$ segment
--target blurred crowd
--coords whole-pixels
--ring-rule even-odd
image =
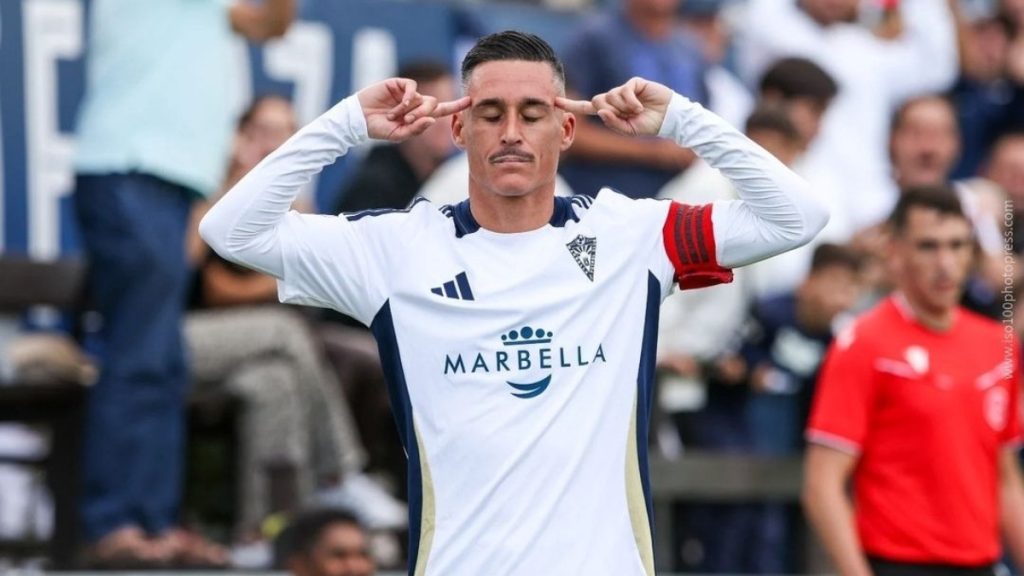
[[[405,527],[405,466],[372,336],[350,318],[278,305],[275,279],[221,260],[201,243],[195,227],[207,207],[298,129],[292,105],[283,95],[262,95],[237,120],[226,105],[227,39],[233,31],[257,43],[284,34],[295,15],[293,1],[240,2],[228,13],[168,7],[159,13],[140,13],[134,0],[94,0],[86,98],[80,114],[75,203],[92,269],[91,293],[105,320],[99,382],[90,399],[83,510],[90,561],[98,565],[266,566],[270,543],[293,512],[308,506],[346,510],[377,535],[400,534]],[[587,98],[638,76],[660,82],[726,118],[808,181],[833,210],[829,226],[811,245],[737,271],[733,284],[673,295],[663,304],[658,352],[659,386],[652,449],[665,458],[680,458],[689,450],[772,456],[799,455],[819,367],[832,338],[847,322],[891,292],[886,219],[903,190],[950,183],[973,224],[977,246],[962,305],[1002,321],[1005,286],[1021,286],[1014,263],[1024,247],[1024,0],[622,0],[620,5],[582,11],[563,53],[569,92]],[[559,194],[594,194],[606,185],[633,197],[700,203],[737,198],[730,182],[686,150],[666,140],[628,138],[583,120],[560,169]],[[680,507],[675,566],[699,572],[788,573],[798,570],[799,510],[781,505],[696,505]],[[417,195],[445,205],[467,197],[468,161],[457,151],[443,122],[413,140],[366,150],[323,213],[405,208]],[[229,541],[215,545],[180,517],[184,412],[187,400],[217,393],[239,401],[236,504]],[[448,101],[461,90],[447,62],[400,62],[400,75],[417,80],[421,92]],[[377,538],[373,552],[386,564],[401,564],[400,539]],[[162,44],[163,29],[190,31]],[[1016,314],[1016,332],[1024,333],[1024,314]],[[317,210],[309,198],[296,210]]]

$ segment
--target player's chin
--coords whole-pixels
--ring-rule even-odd
[[[493,180],[493,188],[500,196],[507,197],[516,197],[525,196],[537,188],[536,182],[531,179],[523,177],[522,175],[507,174],[505,175],[500,175]]]
[[[962,296],[962,290],[960,286],[943,283],[938,283],[930,288],[928,296],[934,308],[949,309],[955,307],[959,304]]]

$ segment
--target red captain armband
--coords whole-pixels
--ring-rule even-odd
[[[663,239],[666,252],[675,270],[675,278],[681,289],[699,288],[733,282],[733,271],[719,265],[716,256],[716,249],[712,221],[712,204],[695,206],[672,202],[663,229]]]

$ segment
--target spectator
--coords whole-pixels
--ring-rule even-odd
[[[283,35],[293,17],[294,0],[219,2],[168,1],[142,4],[134,0],[97,0],[91,3],[86,94],[78,117],[75,206],[84,246],[91,262],[90,291],[103,318],[101,375],[90,394],[85,439],[82,517],[91,561],[101,565],[150,565],[177,562],[221,566],[226,560],[225,551],[177,528],[183,471],[184,399],[189,377],[181,331],[188,276],[184,248],[191,200],[217,190],[227,163],[232,123],[232,28],[247,39],[259,41]]]
[[[852,226],[843,208],[842,188],[828,167],[806,154],[818,137],[822,119],[836,96],[838,88],[831,76],[812,61],[802,58],[783,58],[775,63],[766,71],[759,84],[759,100],[767,106],[781,107],[796,127],[798,137],[790,152],[789,165],[810,183],[812,188],[829,205],[832,217],[824,230],[808,245],[771,259],[757,263],[748,269],[749,291],[756,297],[767,297],[788,293],[796,289],[808,274],[815,247],[821,242],[844,243],[852,236]]]
[[[924,186],[943,185],[949,183],[961,146],[960,132],[954,107],[948,99],[938,96],[924,96],[906,101],[894,114],[890,139],[890,151],[894,189],[901,190]],[[999,229],[1002,213],[1001,193],[980,181],[953,183],[965,212],[973,224],[980,249],[978,265],[968,281],[965,291],[965,304],[971,309],[987,315],[998,314],[999,305],[995,298],[996,288],[1002,281],[1002,235]],[[885,254],[881,250],[872,256],[876,266],[881,271],[880,262],[884,260]]]
[[[857,301],[860,288],[858,277],[860,257],[848,247],[822,243],[815,251],[810,273],[795,292],[759,301],[755,307],[742,345],[741,354],[750,371],[750,385],[754,393],[748,408],[756,453],[784,455],[796,453],[802,444],[801,435],[809,409],[814,379],[836,325]]]
[[[1011,74],[1011,42],[1014,26],[1008,14],[1001,14],[992,1],[992,9],[960,10],[958,14],[958,30],[960,38],[961,75],[951,93],[962,132],[963,150],[953,174],[954,178],[963,179],[977,175],[988,152],[999,136],[1009,130],[1024,128],[1024,75],[1014,78]]]
[[[800,146],[805,151],[811,148],[820,131],[823,118],[838,93],[838,87],[834,79],[824,70],[812,61],[805,58],[787,57],[774,62],[765,72],[759,83],[759,101],[765,104],[785,107],[800,136]]]
[[[1020,0],[1001,0],[1000,4],[1002,14],[1009,23],[1011,31],[1011,39],[1008,58],[1008,76],[1019,86],[1024,84],[1024,3]]]
[[[821,244],[816,249],[809,274],[795,292],[761,300],[756,305],[748,325],[741,350],[743,360],[748,369],[751,392],[746,415],[753,454],[771,456],[788,456],[800,454],[802,448],[801,433],[806,421],[814,380],[838,320],[854,306],[859,296],[859,257],[851,249],[831,244]],[[787,504],[767,503],[760,506],[751,545],[752,555],[750,570],[764,574],[783,574],[796,572],[794,511]]]
[[[1005,192],[1007,200],[1013,211],[1013,252],[1018,255],[1024,254],[1024,132],[1008,134],[1000,138],[994,145],[985,169],[985,174],[989,180],[1000,186]]]
[[[301,514],[293,520],[279,537],[277,545],[277,567],[285,569],[294,576],[373,576],[376,568],[370,552],[368,535],[355,516],[341,510],[313,510]]]
[[[959,133],[954,112],[950,102],[940,96],[928,95],[908,100],[898,107],[892,117],[888,149],[890,161],[888,188],[892,196],[898,197],[902,189],[923,186],[945,185],[960,148]],[[851,244],[865,256],[862,278],[866,288],[865,299],[860,308],[870,307],[892,289],[892,276],[885,266],[888,249],[888,223],[883,222],[859,230]]]
[[[320,498],[345,503],[376,529],[404,528],[405,508],[362,474],[366,457],[340,382],[322,355],[317,332],[298,310],[278,304],[275,278],[237,266],[209,251],[198,237],[197,225],[206,208],[205,202],[194,212],[190,238],[198,246],[197,309],[188,314],[185,329],[196,390],[225,389],[241,398],[244,403],[239,435],[241,484],[239,492],[236,537],[247,540],[259,536],[259,524],[274,510],[270,508],[270,467],[283,465],[293,473],[296,500],[309,501],[317,491]],[[241,118],[230,171],[224,189],[231,187],[297,130],[291,103],[278,96],[258,98]]]
[[[896,40],[884,40],[874,35],[871,30],[856,23],[859,0],[751,0],[737,39],[739,65],[744,76],[752,83],[779,57],[802,56],[815,62],[830,74],[839,86],[839,93],[825,118],[820,138],[809,152],[833,173],[842,187],[841,194],[854,230],[875,224],[885,218],[896,199],[889,185],[886,145],[890,112],[897,104],[910,97],[945,90],[953,83],[957,67],[956,42],[952,16],[943,0],[904,0],[899,4],[904,28]]]
[[[699,40],[707,66],[704,79],[708,94],[709,108],[731,124],[737,127],[743,125],[755,106],[755,101],[747,88],[726,65],[731,38],[731,29],[721,14],[727,0],[682,0],[680,8],[681,23],[683,28]]]
[[[372,148],[341,195],[333,213],[353,212],[371,209],[402,209],[408,206],[430,175],[450,156],[454,149],[449,126],[439,122],[419,136],[397,144],[387,143]],[[447,66],[431,61],[411,62],[399,71],[398,76],[416,81],[421,93],[445,102],[454,99],[456,94],[454,80]]]
[[[909,100],[901,105],[893,116],[890,133],[889,150],[891,160],[893,185],[898,189],[940,185],[947,182],[961,150],[960,132],[955,111],[950,101],[940,96],[923,96]]]
[[[621,8],[609,10],[586,21],[569,42],[564,58],[569,93],[575,97],[589,98],[618,86],[635,75],[664,84],[694,101],[707,105],[708,95],[704,77],[707,67],[699,41],[676,24],[680,0],[624,0]],[[595,118],[582,119],[577,125],[575,141],[559,171],[575,193],[593,196],[604,186],[635,198],[655,196],[664,185],[695,160],[694,154],[663,139],[626,137],[607,129]]]
[[[1000,555],[1000,532],[1017,563],[1024,561],[1024,495],[1016,455],[1021,436],[1018,409],[1020,382],[1019,348],[999,324],[957,307],[971,259],[971,226],[952,187],[943,186],[908,190],[900,197],[892,216],[892,266],[900,289],[837,336],[823,368],[807,433],[810,444],[805,471],[804,500],[807,514],[841,574],[882,576],[958,572],[992,573]],[[853,483],[852,503],[845,490],[850,479]]]

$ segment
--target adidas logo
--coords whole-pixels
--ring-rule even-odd
[[[460,272],[454,279],[446,282],[440,287],[431,288],[431,292],[436,295],[457,300],[473,301],[474,297],[465,272]]]

